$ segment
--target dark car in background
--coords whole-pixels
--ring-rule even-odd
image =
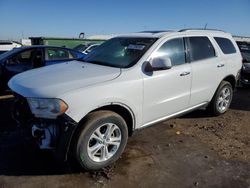
[[[0,91],[3,91],[7,89],[7,84],[11,77],[19,73],[35,68],[61,63],[66,61],[70,61],[76,59],[82,58],[84,54],[80,52],[70,49],[61,47],[49,46],[38,45],[36,46],[30,46],[15,48],[12,50],[4,53],[0,55]]]
[[[250,84],[250,43],[244,42],[237,42],[238,45],[242,55],[243,60],[243,64],[241,74],[241,79],[240,77],[241,84],[244,86],[248,86],[249,88]]]

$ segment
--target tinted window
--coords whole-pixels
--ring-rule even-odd
[[[7,65],[11,66],[14,65],[31,65],[32,63],[32,59],[36,50],[32,49],[33,50],[27,50],[20,53],[16,55],[15,55],[6,61]]]
[[[236,50],[234,46],[230,40],[225,38],[216,37],[214,38],[220,47],[224,54],[231,54],[236,53]]]
[[[49,49],[46,49],[45,52],[45,60],[58,60],[69,59],[73,59],[74,57],[68,50],[62,49],[53,48]]]
[[[176,65],[180,65],[185,63],[185,54],[184,43],[183,38],[179,38],[177,39],[173,39],[168,41],[162,45],[158,51],[157,51],[155,56],[160,57],[160,56],[165,57],[171,58],[170,59],[173,66]]]
[[[213,57],[215,57],[215,51],[213,46],[209,39],[206,37],[189,37],[190,51],[189,49],[190,55],[190,60],[192,61],[196,61]]]

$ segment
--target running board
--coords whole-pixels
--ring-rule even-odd
[[[145,124],[138,128],[136,129],[139,129],[144,128],[157,123],[164,121],[168,119],[176,117],[181,116],[194,110],[199,109],[203,107],[206,107],[208,104],[208,102],[203,102],[205,103],[202,103],[198,105],[196,105],[192,107],[181,111],[167,116],[161,118],[150,122]]]

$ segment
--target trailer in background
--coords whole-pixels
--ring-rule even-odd
[[[91,43],[95,43],[100,44],[104,42],[106,40],[102,39],[95,39],[77,38],[66,38],[48,37],[30,37],[31,43],[33,45],[46,45],[57,46],[70,48],[72,49],[79,45],[85,45]]]

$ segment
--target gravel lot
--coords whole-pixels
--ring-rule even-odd
[[[32,187],[40,188],[41,187],[154,187],[208,187],[243,188],[250,187],[250,89],[244,88],[239,88],[235,94],[231,108],[225,115],[218,117],[211,117],[203,110],[196,111],[183,117],[164,122],[135,133],[129,140],[127,148],[119,161],[109,168],[95,174],[73,170],[66,166],[61,166],[58,162],[54,160],[50,153],[37,150],[30,141],[27,132],[16,127],[10,116],[10,108],[13,99],[10,96],[0,97],[0,188],[11,187],[27,188]]]

